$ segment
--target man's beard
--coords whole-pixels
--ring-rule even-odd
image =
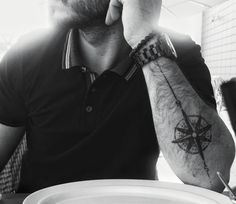
[[[105,19],[110,0],[49,0],[50,4],[49,3],[50,15],[52,20],[55,24],[66,27],[87,28],[86,27],[95,25],[99,23],[104,22],[105,24]]]

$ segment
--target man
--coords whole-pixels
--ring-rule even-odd
[[[159,152],[159,147],[178,177],[184,182],[222,192],[223,187],[216,175],[217,170],[221,172],[227,181],[234,156],[234,146],[232,138],[227,129],[216,113],[209,73],[200,54],[200,49],[187,37],[169,32],[157,27],[161,4],[160,0],[54,0],[50,0],[51,14],[57,27],[41,35],[33,34],[27,36],[11,49],[1,63],[0,84],[0,115],[1,127],[0,159],[2,168],[26,130],[28,150],[23,162],[19,192],[31,192],[52,185],[74,181],[92,179],[155,179],[155,167]]]

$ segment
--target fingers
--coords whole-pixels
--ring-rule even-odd
[[[121,17],[122,9],[122,5],[121,0],[110,0],[109,8],[108,9],[105,22],[107,26],[108,25],[111,25]]]

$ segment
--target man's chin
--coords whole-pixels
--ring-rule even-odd
[[[53,13],[55,14],[51,15],[51,20],[52,24],[58,27],[66,28],[70,29],[71,28],[75,28],[82,29],[90,27],[105,25],[105,16],[101,16],[94,18],[83,18],[76,16],[68,16],[64,14],[64,15],[61,13]]]
[[[71,0],[71,4],[67,3],[62,3],[62,1],[51,1],[55,4],[51,4],[49,8],[50,10],[50,16],[53,24],[58,26],[70,28],[84,28],[94,26],[98,24],[105,24],[105,18],[109,3],[110,0],[75,0],[73,1]]]

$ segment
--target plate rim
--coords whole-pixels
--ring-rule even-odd
[[[164,182],[156,180],[126,179],[99,179],[95,180],[89,180],[72,182],[51,186],[34,192],[29,195],[24,199],[23,204],[31,204],[32,202],[33,201],[39,204],[42,199],[43,194],[45,198],[53,194],[57,191],[57,194],[64,191],[63,189],[72,188],[76,187],[76,189],[83,188],[99,187],[114,186],[127,186],[131,187],[134,186],[139,187],[162,188],[166,188],[171,190],[182,191],[200,196],[204,196],[206,198],[210,199],[218,204],[232,204],[231,200],[226,196],[222,194],[215,192],[211,190],[199,187],[186,184],[182,184],[169,182]]]

